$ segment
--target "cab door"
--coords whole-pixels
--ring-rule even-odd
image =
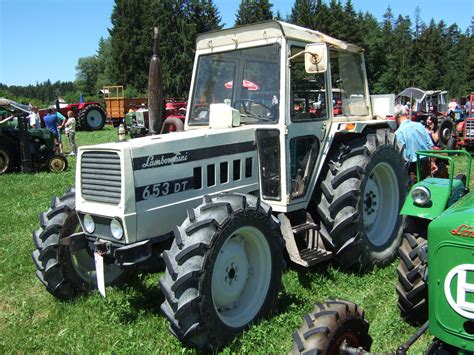
[[[332,103],[331,86],[329,74],[330,70],[328,62],[328,69],[325,73],[310,74],[305,71],[304,55],[300,55],[289,62],[287,75],[288,81],[287,88],[289,95],[289,102],[286,121],[287,129],[285,140],[286,148],[286,162],[285,166],[287,179],[286,184],[286,192],[288,205],[306,204],[309,199],[310,184],[314,184],[316,165],[320,159],[324,142],[329,131],[332,115]],[[305,50],[305,45],[297,42],[289,42],[290,56]]]

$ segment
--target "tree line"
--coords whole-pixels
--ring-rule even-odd
[[[236,26],[274,19],[280,19],[325,33],[336,38],[364,47],[369,86],[372,93],[397,93],[408,86],[415,86],[427,90],[439,89],[448,90],[450,97],[462,97],[474,88],[474,38],[467,29],[463,31],[455,24],[448,25],[444,21],[424,23],[421,19],[420,7],[415,8],[413,21],[408,15],[395,15],[389,7],[380,22],[369,12],[356,11],[351,0],[342,1],[338,0],[295,0],[290,13],[284,19],[279,12],[274,13],[270,0],[241,0],[235,19]],[[212,0],[115,0],[108,37],[100,39],[96,55],[79,58],[76,69],[77,73],[75,83],[43,83],[21,87],[0,85],[0,95],[6,91],[17,97],[26,97],[49,102],[57,95],[76,95],[76,101],[80,92],[93,98],[104,85],[116,84],[125,86],[127,96],[142,96],[146,94],[149,61],[152,53],[153,27],[159,27],[161,35],[161,54],[164,90],[166,96],[185,97],[188,93],[194,57],[194,41],[198,33],[221,29],[223,25],[218,9]]]

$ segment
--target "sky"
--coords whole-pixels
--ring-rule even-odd
[[[110,17],[114,2],[113,0],[0,0],[0,83],[11,85],[26,85],[46,81],[74,81],[76,72],[75,68],[78,58],[96,54],[99,38],[108,36],[107,28],[111,28]],[[437,23],[442,19],[448,24],[457,23],[463,31],[470,26],[474,13],[474,0],[352,0],[356,11],[368,11],[381,21],[383,14],[389,5],[396,17],[399,13],[413,19],[416,6],[420,7],[422,20],[428,23],[433,17]],[[218,8],[225,27],[232,27],[240,0],[213,0]],[[283,17],[290,13],[294,1],[272,0],[274,14],[278,9]]]

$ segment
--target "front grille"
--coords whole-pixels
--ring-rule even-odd
[[[81,185],[82,197],[87,201],[91,201],[118,205],[120,201],[121,195],[121,173],[120,158],[118,154],[114,152],[92,151],[83,153],[81,159]]]
[[[465,138],[472,139],[474,139],[474,119],[466,119],[465,124]]]

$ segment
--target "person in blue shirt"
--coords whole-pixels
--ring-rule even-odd
[[[43,118],[44,123],[46,127],[53,135],[57,152],[60,153],[59,149],[58,132],[59,132],[58,127],[60,124],[59,119],[55,112],[53,112],[53,110],[49,108],[47,111],[47,116],[46,114]]]
[[[416,152],[420,150],[431,150],[434,145],[432,140],[429,134],[425,128],[421,123],[412,121],[408,117],[408,110],[403,105],[395,105],[395,116],[399,126],[395,134],[398,142],[402,144],[404,148],[403,153],[403,157],[407,163],[410,176],[413,179],[416,174],[416,163],[418,158]],[[429,158],[423,158],[420,162],[421,173],[422,177],[425,177],[431,173],[431,164]]]

